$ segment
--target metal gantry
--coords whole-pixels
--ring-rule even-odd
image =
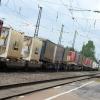
[[[74,36],[73,40],[72,47],[74,50],[76,39],[77,31],[75,30]]]
[[[39,12],[37,21],[35,30],[34,37],[37,37],[38,35],[40,23],[42,11],[42,7],[39,7]]]
[[[58,44],[61,45],[62,37],[64,25],[62,24],[61,30],[59,38]]]

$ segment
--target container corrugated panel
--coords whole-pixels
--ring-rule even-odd
[[[55,58],[55,62],[62,62],[63,60],[64,51],[64,47],[59,45],[57,45],[56,53]]]
[[[56,44],[48,40],[44,40],[43,43],[41,54],[41,59],[42,61],[53,62],[54,55],[55,49]]]
[[[95,68],[93,69],[98,68],[98,64],[94,61],[93,60],[92,67],[93,68]]]
[[[2,57],[6,58],[7,56],[7,50],[6,52],[8,42],[9,34],[9,32],[10,28],[4,27],[3,26],[0,38],[0,57]]]
[[[87,58],[84,57],[83,61],[83,65],[86,66],[87,66]]]
[[[29,60],[30,53],[32,42],[32,37],[26,36],[24,36],[23,46],[22,51],[22,58],[25,60]]]
[[[7,58],[13,58],[17,59],[21,58],[21,54],[23,42],[24,34],[16,31],[12,29],[10,29],[9,33],[10,31],[7,43],[7,50],[6,48],[7,54]]]
[[[42,47],[42,40],[37,37],[33,37],[25,36],[24,38],[23,49],[23,53],[22,51],[23,57],[23,59],[29,61],[34,61],[38,63],[40,58],[41,51]]]
[[[78,63],[78,53],[75,51],[68,51],[67,56],[67,61],[69,64],[73,64],[77,65]]]
[[[82,66],[83,57],[82,54],[78,53],[78,65]]]
[[[68,48],[65,48],[64,52],[63,61],[65,63],[67,63],[67,54],[69,50]]]
[[[76,53],[72,51],[69,51],[67,55],[67,61],[70,62],[74,62],[76,57]]]
[[[37,38],[33,38],[32,43],[33,41],[32,45],[32,49],[31,52],[30,59],[35,61],[38,62],[39,62],[40,58],[40,56],[42,48],[42,44],[43,44],[41,39]]]
[[[83,63],[84,66],[88,67],[92,67],[92,63],[93,61],[89,58],[84,58]]]
[[[89,59],[88,62],[88,66],[91,67],[92,67],[93,60]]]

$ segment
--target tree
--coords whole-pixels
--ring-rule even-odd
[[[75,51],[76,50],[72,47],[67,47],[65,48],[71,51]]]
[[[87,44],[85,45],[83,45],[81,53],[86,57],[90,57],[91,59],[96,60],[95,55],[95,46],[93,42],[94,41],[89,40]]]

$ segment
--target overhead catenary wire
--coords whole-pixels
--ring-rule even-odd
[[[24,17],[26,16],[20,15]],[[15,12],[15,11],[14,10],[14,12]],[[18,11],[17,10],[17,12],[18,12]],[[26,19],[25,18],[25,20],[26,20]]]
[[[90,11],[91,12],[93,10],[87,9],[80,10],[82,9],[78,10],[75,11],[80,11],[83,16],[83,11],[85,11],[89,12]],[[95,26],[93,26],[95,30],[96,18],[91,19],[94,20],[94,24],[93,25]],[[78,6],[80,7],[79,2],[76,0],[75,0]],[[88,29],[90,29],[89,27]],[[95,11],[94,10],[94,12],[95,12]],[[84,17],[85,17],[85,16],[84,15]],[[87,20],[87,19],[86,18],[86,20]],[[88,20],[89,20],[89,19],[88,18]]]
[[[20,16],[22,16],[23,19],[27,22],[29,22],[29,24],[32,24],[30,19],[30,22],[26,17],[26,16],[21,15],[17,14]],[[44,26],[42,24],[40,27],[44,28],[44,29],[48,30],[49,29]],[[34,24],[33,26],[35,26]],[[8,0],[8,1],[9,1],[10,0]],[[15,11],[14,10],[14,12],[15,12]],[[18,11],[17,10],[17,12],[18,12]],[[79,26],[80,26],[80,25],[79,24]],[[54,28],[53,29],[54,31]],[[67,33],[67,32],[66,31],[66,33]]]
[[[79,23],[75,17],[74,18],[72,14],[74,13],[69,13],[72,15],[68,15],[73,19],[71,20],[77,23],[80,28],[81,26],[81,29],[84,33],[85,31],[83,27],[82,27],[80,23]],[[65,6],[65,7],[68,11],[68,7],[64,5],[63,1],[61,0],[60,0],[63,6]],[[83,36],[82,34],[80,35],[79,33],[80,36],[86,38],[90,39],[90,37],[88,36]],[[69,10],[69,12],[70,12],[70,11]]]
[[[78,10],[80,12],[85,11],[89,12],[89,11],[97,13],[99,13],[100,11],[96,10],[85,9],[81,8],[83,9],[75,9]],[[60,0],[63,6],[67,8],[67,11],[68,9],[71,13],[71,10],[76,10],[73,8],[74,9],[70,8],[72,9],[68,8],[69,7],[65,5],[62,0]],[[96,20],[100,20],[100,19],[96,19],[95,17]],[[89,18],[89,20],[93,20],[91,19]],[[78,19],[80,18],[79,16]],[[83,18],[86,19],[88,18]],[[72,16],[72,13],[71,14]],[[76,18],[76,17],[75,16],[75,18]]]
[[[11,11],[15,13],[21,18],[22,18],[22,20],[26,21],[23,23],[25,27],[25,25],[28,26],[29,25],[36,26],[30,22],[33,22],[30,20],[25,16],[20,13],[19,13],[17,9],[15,9],[16,8],[15,6],[16,6],[14,2],[15,1],[11,2],[15,5],[14,6],[15,8],[14,9],[13,9],[8,6],[8,3],[5,4],[7,8]],[[46,27],[42,25],[43,26],[39,26],[47,30],[49,29],[47,28]],[[54,28],[53,27],[53,29],[54,29]]]
[[[77,6],[81,7],[80,6],[80,5],[78,1],[76,0],[75,0],[77,4]],[[85,17],[84,12],[81,12],[81,15],[85,18],[86,16]],[[89,27],[86,25],[86,27],[85,29],[89,29],[90,28],[86,28]],[[86,21],[87,25],[88,24],[88,23],[87,19],[85,19]],[[83,10],[84,11],[87,9]]]

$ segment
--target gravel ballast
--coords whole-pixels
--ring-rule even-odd
[[[4,85],[15,84],[29,82],[34,82],[48,80],[56,79],[63,78],[71,77],[83,75],[87,75],[91,73],[92,74],[97,72],[59,72],[45,73],[41,72],[35,73],[37,72],[33,73],[35,72],[9,72],[11,73],[5,72],[0,72],[0,86]]]

